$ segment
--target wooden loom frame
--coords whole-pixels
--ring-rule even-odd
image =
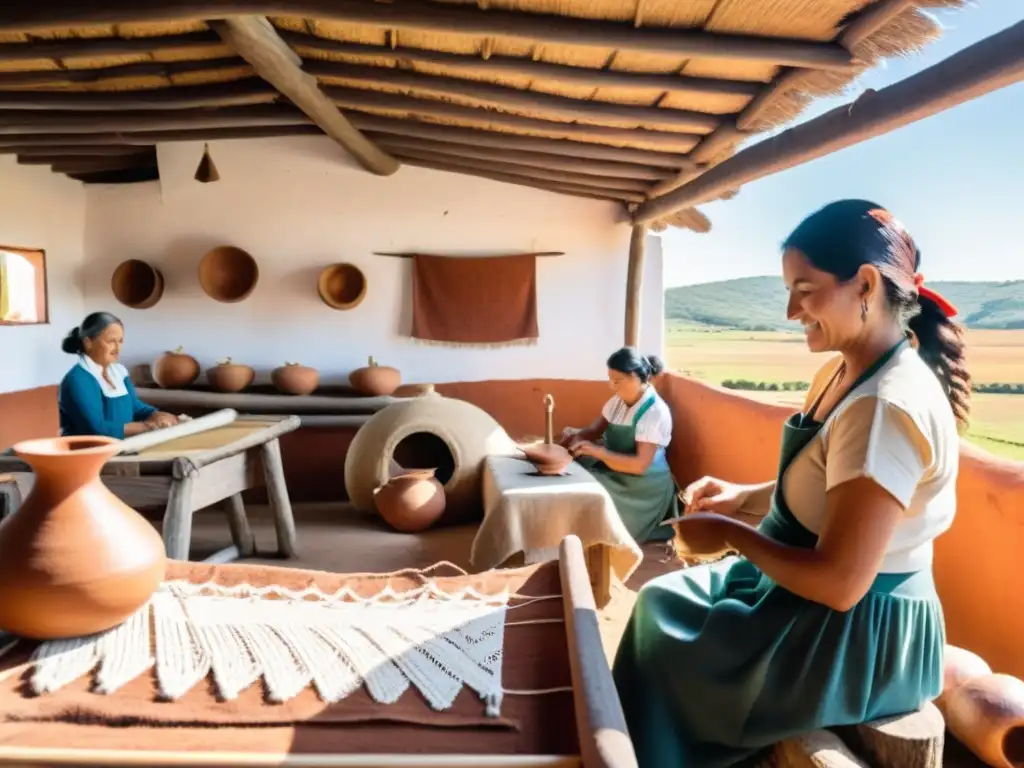
[[[570,667],[580,748],[580,755],[459,755],[374,754],[362,755],[238,753],[7,747],[0,744],[0,766],[61,766],[116,766],[128,768],[191,768],[199,766],[285,766],[289,768],[581,768],[637,768],[637,763],[600,637],[597,612],[586,566],[582,544],[578,537],[568,535],[560,545],[559,569]]]

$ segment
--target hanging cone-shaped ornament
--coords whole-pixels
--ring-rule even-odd
[[[205,143],[203,155],[195,173],[194,178],[201,183],[217,182],[220,178],[219,173],[214,163],[209,151],[209,145]]]

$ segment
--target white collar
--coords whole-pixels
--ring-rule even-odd
[[[109,365],[108,373],[113,385],[103,376],[103,368],[87,355],[80,354],[78,365],[91,374],[99,383],[102,393],[107,397],[120,397],[128,394],[127,387],[125,383],[127,372],[124,367],[116,363]]]

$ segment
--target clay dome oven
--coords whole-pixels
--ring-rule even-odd
[[[372,416],[358,431],[349,448],[345,462],[345,483],[352,504],[361,511],[374,511],[374,490],[388,481],[392,475],[395,464],[405,469],[436,469],[436,479],[444,485],[447,502],[440,524],[460,523],[482,517],[482,473],[484,460],[489,455],[510,455],[515,453],[515,444],[498,422],[477,406],[433,392],[410,400],[392,404]]]

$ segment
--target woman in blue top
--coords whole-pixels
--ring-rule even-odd
[[[124,337],[123,323],[115,316],[106,312],[96,312],[87,316],[79,327],[72,329],[61,343],[64,353],[78,355],[78,361],[62,379],[58,399],[61,434],[65,436],[84,435],[99,435],[120,439],[179,423],[176,416],[158,410],[139,399],[125,367],[118,362]]]

